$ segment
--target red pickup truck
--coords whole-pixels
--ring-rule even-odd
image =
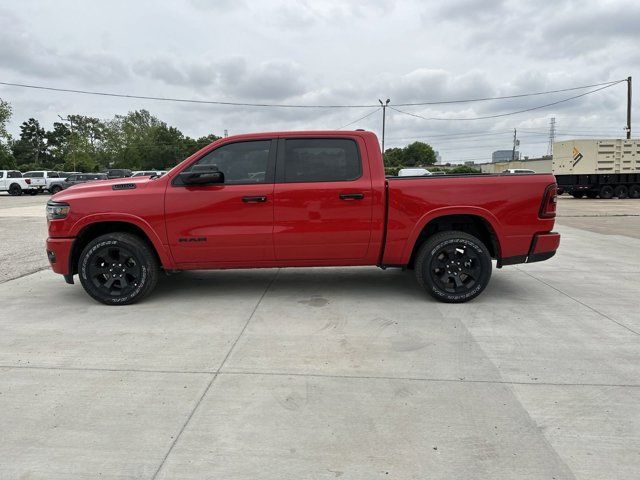
[[[414,269],[418,282],[436,299],[447,302],[463,302],[478,296],[489,283],[494,258],[498,266],[545,260],[554,255],[561,237],[553,231],[556,207],[556,183],[553,175],[458,175],[423,177],[386,177],[377,137],[366,131],[314,131],[251,134],[220,139],[199,151],[161,177],[106,180],[77,185],[54,195],[47,205],[48,230],[47,252],[52,268],[71,284],[76,273],[88,294],[104,304],[130,304],[151,293],[161,272],[200,269],[373,265]]]

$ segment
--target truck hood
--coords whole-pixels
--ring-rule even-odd
[[[119,185],[135,185],[130,191],[134,191],[139,188],[144,188],[147,184],[160,180],[147,177],[129,178],[120,178],[116,179],[92,181],[72,186],[52,196],[51,201],[69,201],[78,198],[85,198],[95,196],[100,196],[104,195],[108,192],[126,191],[128,189],[118,190],[114,190],[114,186]]]

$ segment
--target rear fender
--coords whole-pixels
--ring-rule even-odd
[[[419,219],[407,240],[402,255],[402,264],[406,266],[409,262],[415,245],[418,238],[428,223],[440,217],[451,215],[469,215],[477,217],[487,222],[495,234],[497,242],[497,255],[499,259],[501,256],[500,246],[502,243],[503,234],[501,225],[497,218],[489,211],[479,207],[467,206],[465,207],[443,207],[428,212]]]

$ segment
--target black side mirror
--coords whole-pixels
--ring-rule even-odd
[[[180,181],[185,185],[201,185],[220,184],[224,183],[224,174],[214,165],[196,165],[188,171],[182,172],[179,175]]]

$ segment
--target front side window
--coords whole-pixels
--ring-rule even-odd
[[[59,178],[59,176],[57,172],[48,172],[48,178]]]
[[[10,178],[22,178],[22,173],[18,171],[10,171],[7,173],[7,177]]]
[[[284,168],[284,179],[285,183],[308,182],[352,181],[360,177],[362,172],[360,159],[355,141],[348,139],[290,139],[285,141]]]
[[[196,165],[201,166],[205,165],[216,166],[224,175],[224,184],[242,184],[265,183],[268,165],[271,140],[264,141],[253,141],[241,142],[224,145],[210,152],[186,169],[185,171],[190,171]]]

